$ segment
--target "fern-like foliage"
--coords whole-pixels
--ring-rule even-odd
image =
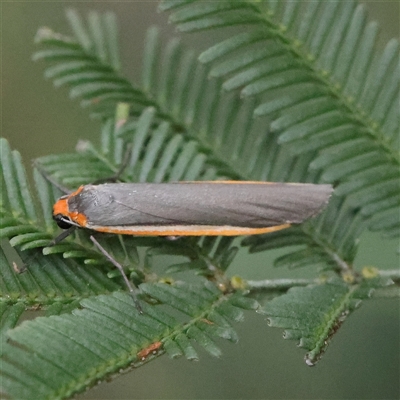
[[[114,16],[92,12],[85,23],[74,10],[66,13],[74,33],[70,37],[42,28],[35,39],[41,48],[33,57],[48,62],[45,74],[56,86],[67,85],[71,94],[103,121],[99,145],[83,141],[78,144],[76,153],[46,156],[36,160],[33,174],[35,188],[31,190],[19,153],[10,149],[7,141],[1,140],[1,178],[0,237],[8,240],[28,266],[26,273],[18,274],[18,265],[7,262],[6,254],[0,251],[2,338],[3,348],[1,369],[5,392],[16,398],[66,398],[122,369],[137,365],[165,352],[174,357],[198,358],[190,340],[194,340],[213,356],[221,354],[213,338],[238,339],[230,323],[243,318],[240,308],[255,309],[258,304],[245,296],[256,288],[239,277],[229,279],[225,273],[239,249],[232,238],[182,238],[174,242],[163,238],[143,238],[100,235],[101,244],[126,267],[128,275],[140,288],[140,300],[145,313],[139,316],[128,295],[117,291],[123,284],[100,253],[94,248],[85,231],[77,232],[58,245],[47,247],[56,233],[51,214],[52,204],[61,194],[58,185],[73,191],[79,185],[115,176],[124,182],[230,179],[337,183],[337,190],[325,212],[308,223],[272,234],[246,238],[242,243],[254,252],[287,247],[286,253],[275,261],[277,265],[297,267],[315,264],[346,279],[294,290],[263,308],[273,324],[285,328],[309,350],[308,362],[315,362],[344,313],[353,310],[354,300],[367,298],[362,290],[383,287],[382,279],[368,279],[351,269],[361,232],[368,226],[392,236],[399,233],[400,222],[394,216],[400,201],[398,190],[398,158],[394,151],[398,123],[395,102],[397,44],[390,42],[382,55],[373,55],[375,25],[364,25],[364,10],[351,2],[341,3],[254,2],[246,1],[202,2],[181,0],[162,2],[161,9],[174,9],[171,19],[182,32],[246,24],[246,28],[201,54],[202,63],[212,63],[211,67],[199,65],[193,52],[185,50],[176,38],[162,47],[157,28],[149,29],[144,53],[142,81],[135,86],[121,75]],[[24,308],[45,309],[48,316],[14,327]],[[190,270],[204,277],[198,285],[175,282],[169,274]],[[159,255],[179,256],[157,273],[152,267],[152,259]],[[307,7],[302,20],[296,7]],[[353,53],[354,43],[359,43],[359,50]],[[314,309],[309,300],[317,296]]]
[[[319,181],[320,171],[309,172],[309,165],[315,153],[292,155],[285,147],[278,144],[279,133],[266,129],[264,120],[254,120],[253,113],[255,105],[254,101],[249,101],[242,106],[236,95],[224,95],[220,93],[219,85],[207,79],[207,70],[196,64],[193,52],[184,52],[177,39],[168,43],[163,54],[159,50],[160,46],[157,29],[150,29],[147,37],[143,69],[141,98],[154,105],[156,116],[165,123],[159,127],[162,133],[154,132],[154,141],[148,142],[149,133],[139,133],[133,145],[134,150],[129,167],[137,170],[127,180],[141,181],[145,180],[158,182],[164,180],[220,179],[226,177],[231,179],[285,181]],[[305,265],[312,263],[327,263],[337,269],[345,269],[352,263],[356,250],[357,239],[364,223],[359,210],[347,201],[337,200],[330,205],[332,209],[325,223],[316,221],[304,227],[306,251],[294,253],[292,258]],[[39,35],[40,44],[45,47],[34,58],[41,58],[41,54],[57,50],[74,40],[46,32],[46,36]],[[95,113],[105,118],[109,115],[109,99],[98,98],[95,93],[84,97],[86,105],[88,100],[95,108]],[[88,82],[79,81],[80,71],[73,70],[67,73],[70,78],[66,83],[70,86],[72,94]],[[54,64],[47,71],[59,70],[70,63],[70,59],[50,58]],[[261,236],[245,243],[252,245],[251,250],[261,249],[266,242],[265,237]],[[346,225],[338,225],[338,231],[332,234],[331,221],[341,214]],[[69,163],[68,172],[60,162],[57,180],[66,173],[69,181],[74,174]],[[92,168],[76,168],[76,175],[90,179],[81,174],[82,170],[104,171],[95,164]],[[343,236],[340,228],[348,225],[349,221],[354,224],[348,236]],[[80,53],[83,58],[91,56],[80,40]],[[101,152],[111,154],[110,143],[104,140]],[[91,85],[104,85],[104,80],[93,77]],[[118,159],[113,162],[114,170],[123,157],[120,147]],[[125,129],[132,130],[137,125],[134,119]],[[134,111],[140,108],[137,102],[130,100]],[[98,64],[104,63],[97,54]],[[146,160],[139,158],[146,152]],[[83,179],[78,179],[75,184],[82,183]],[[117,89],[113,96],[119,97]],[[346,215],[352,216],[351,220],[346,219]],[[114,70],[114,75],[118,77],[118,71]],[[315,251],[322,256],[315,257]]]
[[[258,307],[255,301],[238,296],[225,295],[212,284],[192,285],[177,283],[173,285],[163,284],[145,284],[140,288],[155,301],[169,305],[168,309],[143,303],[144,316],[139,314],[128,294],[117,292],[110,295],[88,298],[81,302],[82,309],[76,310],[71,314],[41,318],[21,324],[10,333],[11,343],[3,344],[1,369],[3,390],[16,398],[45,399],[66,398],[93,385],[106,376],[124,369],[137,367],[157,355],[166,352],[172,357],[184,356],[189,359],[198,359],[197,353],[189,341],[193,339],[212,356],[220,356],[220,351],[214,341],[216,337],[236,341],[237,335],[231,326],[231,322],[242,320],[243,316],[242,308],[254,309]],[[14,373],[19,369],[20,374]],[[175,316],[178,311],[180,317]]]
[[[7,260],[4,251],[0,251],[1,278],[0,283],[2,299],[1,303],[2,341],[1,358],[2,390],[16,398],[66,398],[123,369],[139,366],[156,352],[162,355],[165,351],[172,357],[184,356],[191,360],[198,357],[191,343],[193,339],[214,356],[220,356],[220,351],[212,338],[223,338],[237,342],[237,335],[229,322],[243,320],[243,314],[239,308],[254,309],[258,307],[257,302],[244,297],[244,293],[229,291],[225,281],[214,274],[216,270],[223,271],[230,263],[237,249],[232,243],[233,238],[189,239],[181,243],[157,239],[137,239],[137,243],[129,243],[134,238],[111,238],[103,243],[120,261],[126,259],[139,246],[147,246],[147,260],[158,254],[184,255],[189,261],[169,266],[170,272],[191,268],[215,281],[193,286],[178,282],[168,284],[155,282],[157,275],[139,271],[135,276],[138,281],[145,280],[151,282],[140,285],[144,315],[139,315],[130,296],[116,291],[118,285],[107,277],[106,270],[98,268],[105,263],[90,246],[84,231],[74,239],[53,247],[45,248],[46,257],[33,248],[47,244],[54,233],[49,210],[46,206],[42,217],[34,206],[29,215],[23,205],[34,205],[34,198],[28,186],[19,154],[10,150],[4,138],[1,143],[3,180],[15,183],[15,191],[5,190],[2,208],[3,237],[12,236],[10,242],[18,248],[26,246],[25,251],[17,251],[28,265],[26,272],[18,274]],[[67,180],[57,175],[57,166],[70,162],[71,172],[85,164],[89,175],[91,162],[98,162],[93,148],[86,144],[81,146],[85,154],[44,157],[38,165],[54,172],[53,176],[63,183],[77,183],[73,174]],[[49,318],[40,318],[12,330],[24,309],[45,309]],[[52,199],[51,185],[36,171],[36,184],[43,204],[50,207]],[[148,121],[154,110],[147,110],[138,122],[138,132],[143,121]],[[171,309],[172,315],[155,304],[167,304]],[[105,124],[109,132],[114,132],[114,125]],[[106,296],[94,297],[98,293],[110,293]],[[184,317],[175,319],[177,311]],[[26,196],[20,200],[21,189]],[[91,173],[99,174],[95,167]],[[19,176],[11,175],[20,170]],[[19,232],[15,226],[23,226]],[[65,259],[57,257],[61,252]],[[48,376],[45,382],[40,377]],[[83,306],[84,311],[76,311]],[[49,223],[46,232],[46,219]]]
[[[377,31],[377,23],[367,23],[365,7],[352,1],[341,2],[235,1],[212,2],[206,5],[200,1],[163,1],[161,8],[174,10],[170,18],[180,32],[189,32],[241,25],[247,26],[245,32],[235,34],[202,53],[199,58],[202,63],[213,63],[209,75],[223,80],[222,86],[226,91],[239,90],[242,98],[257,96],[257,105],[254,110],[254,116],[268,116],[271,130],[277,134],[279,143],[287,145],[291,153],[308,159],[308,169],[314,175],[318,170],[322,181],[337,183],[336,195],[347,197],[350,205],[359,210],[371,230],[382,231],[389,236],[399,236],[400,226],[398,209],[400,204],[399,155],[396,150],[399,144],[399,42],[394,39],[389,41],[382,54],[374,54]]]
[[[44,48],[33,56],[33,60],[45,60],[54,64],[46,70],[45,76],[54,80],[54,86],[69,85],[71,98],[82,98],[82,106],[101,104],[101,115],[113,116],[116,102],[126,101],[135,105],[139,111],[152,103],[142,95],[141,91],[132,86],[131,82],[119,75],[120,65],[118,47],[117,29],[115,17],[111,12],[103,15],[93,12],[88,16],[87,26],[85,26],[79,14],[73,10],[69,10],[66,15],[74,34],[74,38],[68,37],[55,33],[48,28],[43,28],[38,31],[35,42],[43,44]]]
[[[328,346],[330,338],[334,335],[350,312],[360,305],[361,301],[371,296],[373,290],[391,283],[387,278],[375,277],[351,286],[346,285],[343,281],[335,280],[322,284],[303,287],[293,287],[284,295],[275,298],[269,302],[262,308],[261,312],[268,316],[268,322],[270,326],[277,327],[285,329],[283,336],[286,339],[297,340],[300,347],[309,350],[305,357],[306,363],[311,366],[315,364]]]

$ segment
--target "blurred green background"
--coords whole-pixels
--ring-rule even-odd
[[[282,340],[282,331],[268,328],[262,316],[247,313],[245,322],[236,326],[241,340],[237,345],[220,342],[224,357],[215,360],[203,352],[199,363],[182,360],[173,360],[163,357],[110,383],[104,383],[78,398],[93,399],[195,399],[400,399],[400,348],[399,299],[381,299],[368,301],[346,321],[334,339],[320,363],[314,368],[306,367],[303,358],[305,351],[296,348],[295,342]],[[2,86],[1,107],[1,135],[11,141],[11,146],[21,152],[28,168],[32,159],[46,154],[72,151],[78,139],[97,140],[100,124],[88,118],[88,111],[80,108],[79,102],[70,100],[66,89],[54,89],[51,82],[46,82],[43,77],[44,64],[30,61],[35,48],[33,40],[38,27],[47,26],[66,35],[70,32],[64,16],[65,7],[72,7],[84,13],[92,9],[99,11],[115,11],[119,22],[121,49],[125,75],[134,81],[139,81],[144,32],[151,24],[158,24],[164,37],[174,36],[173,28],[167,24],[167,15],[156,13],[157,2],[149,1],[24,2],[10,1],[1,3],[2,32],[1,43]],[[398,241],[384,241],[378,235],[366,234],[361,238],[360,250],[356,266],[374,265],[380,268],[399,268]],[[273,255],[249,255],[242,251],[235,261],[231,274],[238,273],[247,279],[257,279],[293,276],[293,271],[272,269]],[[399,18],[400,6],[398,1],[377,1],[365,3],[371,18],[380,22],[382,29],[380,40],[383,45],[390,37],[399,36]],[[209,44],[203,35],[182,36],[188,46],[201,50]],[[295,271],[296,276],[315,276],[315,270]]]

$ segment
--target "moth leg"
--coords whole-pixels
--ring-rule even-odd
[[[95,238],[91,234],[90,238],[91,240],[94,244],[107,259],[119,270],[132,297],[136,307],[140,314],[143,314],[143,311],[138,300],[136,295],[135,290],[136,289],[129,280],[124,271],[122,266],[103,248]]]
[[[67,229],[54,238],[49,244],[48,247],[54,246],[62,241],[67,237],[69,236],[75,231],[76,227],[77,226],[71,226],[71,227]]]

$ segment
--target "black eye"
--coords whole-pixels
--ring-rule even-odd
[[[67,219],[61,214],[56,214],[58,215],[54,215],[53,218],[56,222],[58,226],[62,229],[69,229],[72,225],[72,224],[65,220]]]

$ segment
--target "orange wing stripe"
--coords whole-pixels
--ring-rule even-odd
[[[237,227],[227,226],[177,226],[161,227],[149,226],[131,227],[113,226],[88,226],[88,228],[101,232],[119,234],[146,236],[226,236],[230,236],[249,235],[267,233],[276,231],[290,227],[290,224],[283,224],[277,226],[258,228]]]

